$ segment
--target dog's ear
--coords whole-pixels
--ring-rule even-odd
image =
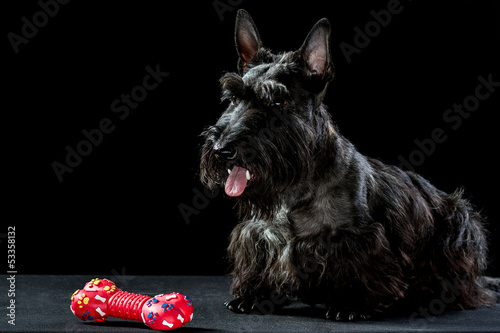
[[[299,50],[303,60],[306,78],[319,82],[325,83],[333,79],[334,73],[334,67],[331,61],[330,54],[330,34],[331,30],[329,21],[325,17],[316,23],[306,38],[303,44]]]
[[[235,42],[239,58],[238,63],[238,70],[242,73],[252,61],[255,56],[262,45],[259,34],[254,22],[249,14],[245,10],[241,9],[237,12],[235,31]]]

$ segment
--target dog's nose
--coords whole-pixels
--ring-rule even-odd
[[[215,147],[215,155],[219,158],[226,160],[233,160],[236,156],[236,152],[233,148],[225,146],[218,149],[217,148],[219,147]]]

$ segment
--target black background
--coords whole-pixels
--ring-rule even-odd
[[[429,139],[434,128],[442,128],[448,137],[415,169],[442,190],[451,191],[462,185],[471,200],[488,218],[491,243],[491,265],[488,274],[499,275],[498,243],[500,239],[497,128],[500,92],[496,91],[455,130],[442,120],[445,111],[474,93],[480,75],[500,82],[500,4],[494,1],[437,1],[401,0],[402,10],[348,62],[339,45],[343,42],[354,45],[355,27],[364,30],[367,23],[375,20],[370,12],[386,9],[389,1],[259,1],[241,0],[217,14],[213,1],[164,1],[106,2],[72,1],[62,6],[16,54],[7,36],[9,32],[21,34],[24,15],[30,22],[41,7],[36,1],[24,1],[16,7],[3,9],[5,81],[2,112],[4,133],[4,230],[0,230],[2,243],[6,245],[7,224],[16,226],[16,268],[20,274],[97,274],[103,277],[124,274],[223,274],[227,272],[224,257],[230,231],[237,221],[233,203],[222,193],[204,201],[196,194],[204,190],[198,179],[199,150],[202,141],[199,135],[206,126],[213,124],[224,108],[219,102],[218,78],[226,71],[234,71],[237,59],[233,41],[234,20],[237,8],[246,8],[255,20],[265,46],[280,51],[298,48],[315,22],[325,16],[332,24],[332,57],[336,66],[336,75],[325,100],[342,133],[353,142],[362,153],[398,165],[398,156],[408,157],[417,147],[414,140]],[[84,138],[82,131],[97,128],[102,118],[110,118],[115,127],[88,156],[59,182],[51,165],[55,161],[64,163],[68,146],[75,148]],[[121,121],[111,109],[111,103],[142,83],[146,66],[157,67],[170,75]],[[199,209],[185,220],[178,207],[194,207],[193,199]]]

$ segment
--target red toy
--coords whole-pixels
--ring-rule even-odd
[[[87,283],[82,290],[76,290],[73,294],[71,298],[72,303],[70,307],[72,312],[78,317],[84,320],[104,321],[108,316],[113,317],[132,320],[142,321],[148,326],[153,329],[160,330],[170,330],[183,326],[193,318],[193,309],[192,302],[188,297],[178,293],[165,294],[157,295],[153,297],[126,292],[118,289],[112,281],[105,279],[100,279],[96,278]]]

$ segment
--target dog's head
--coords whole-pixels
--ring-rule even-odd
[[[227,195],[238,198],[244,211],[264,215],[270,214],[285,191],[302,179],[311,171],[311,165],[318,146],[325,137],[333,133],[329,116],[321,104],[328,84],[334,76],[334,67],[331,61],[329,43],[330,25],[327,19],[320,20],[314,26],[299,49],[295,51],[276,54],[263,47],[258,31],[250,15],[245,10],[239,10],[236,19],[235,39],[238,56],[237,73],[227,73],[220,80],[222,91],[222,100],[228,103],[228,107],[214,126],[209,127],[203,134],[205,141],[202,151],[200,170],[201,181],[208,187],[223,186]]]

